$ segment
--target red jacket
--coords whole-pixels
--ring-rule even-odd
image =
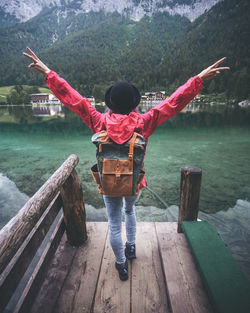
[[[143,114],[132,112],[128,115],[119,114],[106,112],[107,113],[100,113],[93,107],[88,99],[83,97],[67,83],[64,79],[60,77],[54,71],[50,71],[46,77],[46,82],[49,88],[60,101],[71,110],[79,115],[89,128],[95,133],[100,131],[106,129],[110,138],[120,145],[130,139],[134,131],[139,133],[144,136],[146,141],[159,125],[177,114],[196,96],[203,86],[203,81],[197,76],[190,78],[184,85],[180,87],[168,98],[164,100],[159,104],[147,112]],[[146,187],[145,178],[141,184],[141,188]]]

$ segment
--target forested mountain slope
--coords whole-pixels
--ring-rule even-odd
[[[180,35],[177,39],[168,46],[168,50],[162,61],[150,79],[153,84],[165,86],[170,85],[176,86],[192,75],[200,71],[204,67],[224,56],[227,56],[226,64],[231,68],[230,72],[226,73],[206,84],[205,90],[209,92],[222,92],[226,91],[227,95],[242,99],[250,96],[250,21],[250,1],[246,0],[226,0],[217,4],[209,11],[200,17],[188,27],[186,31]]]
[[[250,4],[249,0],[225,0],[218,3],[192,23],[186,18],[179,15],[171,15],[166,12],[160,12],[144,17],[138,21],[132,20],[117,13],[92,12],[75,14],[72,7],[71,15],[67,10],[67,16],[63,17],[62,12],[58,15],[58,8],[54,7],[45,9],[35,17],[24,23],[20,23],[12,27],[0,30],[0,85],[26,84],[35,85],[44,85],[43,77],[27,69],[28,61],[20,54],[28,45],[53,69],[68,80],[79,92],[86,96],[92,95],[101,99],[107,87],[116,80],[128,80],[134,83],[143,91],[155,89],[171,92],[189,77],[199,73],[202,69],[223,56],[227,56],[226,64],[231,67],[231,71],[226,73],[212,81],[205,84],[203,91],[211,93],[216,92],[225,92],[227,96],[242,99],[249,97],[250,77],[249,73],[250,59],[250,24],[249,20]]]

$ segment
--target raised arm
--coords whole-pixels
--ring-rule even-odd
[[[221,71],[229,70],[229,67],[218,67],[226,58],[222,58],[215,63],[204,70],[199,74],[189,79],[184,85],[180,87],[168,98],[161,102],[161,103],[144,114],[142,116],[144,120],[144,128],[147,135],[150,136],[158,126],[167,120],[173,117],[181,111],[199,92],[202,88],[204,79],[205,80],[211,79],[220,74]]]
[[[101,114],[93,107],[88,99],[83,97],[74,89],[62,78],[56,73],[48,68],[36,55],[29,47],[27,50],[30,54],[23,52],[23,55],[33,61],[28,67],[31,68],[43,74],[46,78],[46,82],[49,88],[58,99],[66,106],[71,110],[79,115],[87,125],[95,133],[99,127],[100,122],[101,118]]]

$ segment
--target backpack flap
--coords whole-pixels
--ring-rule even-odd
[[[106,159],[100,160],[103,164],[102,169],[101,181],[102,179],[102,187],[104,194],[112,196],[132,195],[133,173],[133,160],[129,161],[128,159]]]
[[[125,160],[119,159],[103,159],[103,165],[102,170],[103,174],[114,174],[118,179],[118,176],[125,175],[132,175],[133,173],[133,162],[132,160],[124,159]]]

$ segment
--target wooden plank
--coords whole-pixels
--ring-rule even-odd
[[[202,282],[195,265],[191,252],[184,234],[179,234],[176,232],[177,228],[177,223],[155,223],[163,266],[166,278],[166,280],[171,307],[173,313],[211,313],[212,309],[210,304]]]
[[[69,273],[65,281],[59,297],[53,309],[53,313],[67,313],[69,312],[80,313],[90,312],[94,298],[102,260],[105,245],[107,236],[108,224],[104,222],[88,222],[87,224],[88,240],[82,246],[78,247]]]
[[[167,293],[164,279],[158,247],[157,237],[156,235],[154,223],[145,223],[137,223],[136,248],[136,252],[137,258],[132,261],[132,300],[131,298],[132,306],[132,312],[155,313],[165,313],[170,312],[168,306]]]
[[[63,220],[63,216],[61,216],[53,233],[43,252],[41,257],[38,263],[35,268],[33,273],[26,286],[14,310],[14,313],[22,312],[23,313],[29,312],[31,306],[37,292],[42,282],[42,278],[48,264],[57,248],[64,231],[65,231],[65,225]]]
[[[0,231],[0,272],[1,274],[22,244],[27,236],[33,228],[40,218],[61,187],[77,164],[79,159],[76,155],[71,155],[44,184],[23,207]]]
[[[97,288],[93,310],[93,313],[126,313],[130,312],[130,279],[126,281],[120,281],[117,270],[115,268],[115,257],[112,250],[109,240],[109,236],[107,236],[106,244],[98,283]],[[123,241],[125,238],[125,226],[123,222]],[[130,263],[129,265],[129,277],[131,277]]]
[[[67,241],[66,233],[65,232],[56,252],[51,262],[47,272],[44,273],[45,278],[30,310],[30,313],[53,313],[55,304],[60,293],[64,282],[69,272],[76,253],[78,249],[70,245]]]
[[[0,292],[1,296],[0,303],[0,312],[5,307],[30,263],[32,260],[42,241],[46,235],[48,230],[50,226],[53,222],[61,207],[61,198],[58,193],[55,198],[50,205],[43,214],[33,229],[27,237],[17,252],[3,272],[0,276]]]

